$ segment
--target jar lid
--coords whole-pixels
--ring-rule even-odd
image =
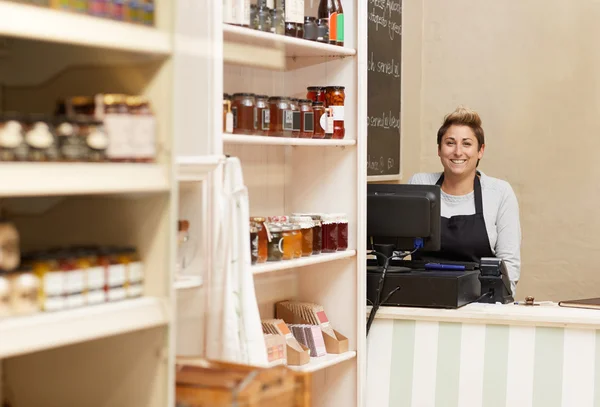
[[[301,99],[295,98],[289,98],[290,101],[295,102],[297,102]]]
[[[122,104],[126,103],[126,96],[122,94],[107,94],[103,95],[103,101],[105,105]]]
[[[288,100],[288,98],[283,96],[272,96],[267,99],[270,101],[287,100]]]
[[[266,218],[264,217],[250,217],[250,221],[255,222],[261,223],[266,221]]]
[[[278,225],[270,224],[268,228],[268,229],[271,233],[275,233],[282,232],[282,227]]]
[[[321,86],[309,86],[308,88],[307,86],[307,91],[316,91],[325,89],[325,87]]]
[[[323,102],[319,101],[314,101],[313,104],[313,106],[323,106],[324,104]]]
[[[311,228],[314,227],[314,223],[311,217],[309,216],[293,216],[289,219],[295,224],[298,225],[303,229]]]
[[[314,21],[316,21],[316,17],[312,16],[305,16],[305,22]]]
[[[234,93],[233,95],[234,99],[236,97],[253,97],[256,95],[253,93]]]
[[[348,219],[347,214],[343,213],[333,213],[335,214],[330,214],[335,217],[335,218],[338,223],[343,222],[348,222]]]
[[[94,99],[92,97],[86,96],[75,96],[71,98],[70,99],[70,103],[75,106],[80,106],[92,104],[94,103]]]
[[[299,99],[299,102],[303,104],[311,104],[312,102],[312,100],[308,99]]]
[[[271,99],[267,96],[269,95],[257,95],[255,96],[258,100],[258,98],[263,99],[269,99],[267,98]]]
[[[344,90],[345,88],[345,86],[328,86],[327,89],[338,90]]]
[[[329,224],[336,223],[337,221],[335,214],[328,214],[322,213],[324,214],[320,214],[322,221],[323,224]]]
[[[148,105],[150,101],[146,98],[142,96],[127,96],[126,98],[126,102],[128,106],[138,107],[144,105]]]

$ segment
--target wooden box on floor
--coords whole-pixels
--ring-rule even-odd
[[[310,405],[310,381],[303,375],[295,372],[283,366],[264,368],[220,362],[209,361],[204,359],[178,358],[176,369],[176,404],[188,407],[228,407],[232,406],[257,407],[306,407]]]

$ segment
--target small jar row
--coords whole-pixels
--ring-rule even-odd
[[[344,115],[345,87],[341,86],[330,86],[326,87],[307,87],[307,97],[303,99],[276,96],[258,95],[251,93],[224,94],[223,105],[223,131],[227,133],[279,137],[327,139],[343,139],[345,135]]]
[[[153,26],[155,19],[155,7],[154,0],[12,0],[17,2],[52,8],[53,9],[75,12],[114,20]]]
[[[26,254],[22,258],[21,265],[17,271],[0,274],[0,316],[21,315],[30,311],[56,311],[138,297],[143,295],[144,268],[136,249],[132,247],[74,247],[66,249],[57,249]],[[16,306],[11,298],[15,296],[26,299],[30,302],[29,306]]]
[[[300,213],[295,213],[290,216],[250,217],[250,247],[252,264],[288,260],[320,254],[346,250],[348,246],[348,220],[346,214]]]

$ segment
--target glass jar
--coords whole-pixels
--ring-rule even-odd
[[[266,224],[266,217],[251,217],[250,220],[257,229],[258,237],[258,248],[257,263],[263,263],[267,261],[268,255],[268,232]]]
[[[305,16],[304,21],[304,36],[303,38],[307,40],[316,41],[318,36],[318,29],[316,19],[316,17],[309,16]]]
[[[251,4],[250,7],[250,28],[254,29],[256,30],[258,25],[257,6],[256,4]]]
[[[295,98],[290,99],[289,109],[292,115],[292,126],[291,137],[298,138],[300,134],[301,127],[300,118],[301,116],[299,106],[299,99]]]
[[[275,96],[268,99],[269,104],[270,116],[269,136],[280,137],[291,137],[293,126],[293,116],[292,112],[289,108],[290,100],[287,98],[279,96]]]
[[[314,112],[311,100],[307,99],[302,99],[299,101],[300,117],[300,134],[299,134],[301,138],[312,138],[314,133]]]
[[[283,242],[282,227],[271,224],[267,226],[270,232],[270,236],[271,238],[268,244],[268,257],[267,261],[271,262],[278,261],[282,261],[283,251]]]
[[[251,93],[237,93],[233,95],[232,109],[233,117],[233,130],[234,134],[243,134],[250,135],[255,133],[255,95]]]
[[[348,219],[346,214],[335,214],[338,228],[338,251],[345,251],[348,247]]]
[[[263,136],[267,136],[268,134],[270,122],[270,112],[269,108],[268,99],[269,99],[267,95],[256,95],[255,99],[256,101],[256,118],[257,122],[255,126],[256,128],[255,134]]]
[[[302,256],[302,234],[301,227],[295,224],[291,226],[292,230],[292,236],[294,244],[293,248],[293,252],[294,258],[301,258]]]
[[[345,88],[344,86],[331,86],[326,88],[326,99],[327,107],[331,108],[333,116],[333,132],[332,139],[342,139],[345,137],[344,116]]]
[[[62,161],[71,162],[78,162],[85,161],[88,154],[88,147],[84,138],[79,136],[79,127],[76,122],[88,118],[85,116],[77,116],[76,118],[72,119],[62,116],[56,118],[54,123],[57,136],[57,142],[59,150],[60,158]]]
[[[325,103],[326,97],[325,87],[317,86],[309,86],[311,87],[307,87],[307,94],[306,98],[309,99],[314,102],[321,102]]]
[[[323,102],[313,102],[314,130],[312,138],[319,139],[324,139],[326,135],[327,119],[328,115],[326,114],[326,110]],[[324,120],[325,127],[323,127],[322,120]]]
[[[271,10],[267,6],[267,0],[258,0],[255,21],[255,29],[265,32],[271,32]]]
[[[322,222],[322,253],[332,253],[338,251],[338,228],[337,219],[335,215],[327,214],[321,214]]]
[[[250,230],[250,249],[251,263],[252,265],[256,264],[256,263],[258,259],[258,229],[255,225],[254,227],[251,223],[249,230]]]
[[[28,157],[28,146],[25,141],[24,128],[24,117],[15,113],[0,113],[0,161],[26,161]]]
[[[25,133],[25,141],[28,147],[28,161],[40,162],[43,161],[58,161],[58,148],[56,136],[54,131],[54,127],[49,119],[43,115],[35,114],[30,114],[25,120],[24,135]]]
[[[317,19],[317,37],[316,41],[322,43],[329,43],[329,19],[327,18],[321,18]]]
[[[42,253],[35,256],[31,262],[33,271],[39,279],[40,284],[39,293],[40,305],[44,311],[56,311],[64,309],[66,305],[64,294],[66,289],[66,276],[59,267],[58,262],[55,256],[46,253]]]
[[[77,122],[79,137],[83,139],[87,147],[86,152],[87,154],[86,161],[97,162],[107,161],[107,151],[109,144],[109,138],[102,121],[100,121],[83,117]]]
[[[283,251],[282,260],[290,260],[294,258],[295,238],[293,234],[293,229],[291,225],[282,225],[283,247]]]
[[[313,255],[313,222],[311,216],[292,216],[291,221],[296,225],[300,227],[301,235],[301,254],[305,257]]]
[[[282,35],[285,35],[285,18],[282,9],[279,7],[271,9],[271,33]]]
[[[317,215],[311,215],[313,222],[313,254],[320,254],[322,250],[322,221],[321,216]]]

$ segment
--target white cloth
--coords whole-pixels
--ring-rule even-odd
[[[520,257],[521,233],[518,202],[515,193],[508,182],[488,176],[481,172],[481,183],[484,218],[491,249],[495,256],[503,260],[506,264],[511,282],[511,286],[514,296],[516,293],[516,285],[520,277],[521,258]],[[458,215],[471,215],[475,213],[474,192],[461,196],[450,195],[441,191],[441,216],[448,218]],[[435,185],[442,173],[417,173],[409,179],[408,184],[416,184]]]
[[[251,268],[249,233],[249,214],[248,191],[244,184],[240,160],[236,158],[228,158],[223,168],[223,192],[220,199],[219,214],[220,224],[214,266],[211,272],[211,299],[208,310],[207,357],[211,359],[266,367],[268,361]]]

